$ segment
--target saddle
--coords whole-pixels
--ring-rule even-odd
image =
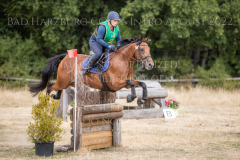
[[[107,57],[109,54],[109,50],[105,50],[104,54],[103,52],[102,55],[100,57],[95,63],[92,67],[93,69],[93,67],[97,67],[98,69],[102,69],[102,68],[106,62],[107,61]],[[90,50],[90,57],[93,53],[92,50],[91,52]]]

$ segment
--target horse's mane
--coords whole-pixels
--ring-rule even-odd
[[[135,36],[132,38],[126,38],[122,39],[119,41],[120,45],[118,48],[119,49],[131,43],[137,42],[143,37],[141,36]]]

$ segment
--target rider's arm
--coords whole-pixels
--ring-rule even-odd
[[[109,46],[109,44],[103,41],[103,39],[105,35],[106,29],[103,25],[99,25],[98,27],[98,31],[97,35],[96,40],[100,45],[107,47]]]
[[[120,29],[116,38],[116,44],[118,48],[120,45],[119,41],[121,40]]]

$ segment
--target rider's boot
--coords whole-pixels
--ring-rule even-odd
[[[98,59],[97,60],[96,56],[94,52],[90,57],[87,64],[85,68],[81,70],[82,75],[86,75],[92,67],[94,64]]]

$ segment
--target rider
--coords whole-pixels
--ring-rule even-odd
[[[116,49],[112,43],[116,38],[116,43],[118,48],[120,46],[119,41],[121,40],[120,31],[117,25],[118,21],[120,21],[119,15],[117,12],[113,11],[110,11],[107,17],[107,21],[106,21],[99,23],[97,27],[94,32],[90,38],[89,42],[91,50],[93,51],[85,68],[81,70],[82,74],[83,75],[87,74],[95,62],[98,60],[105,49]]]

